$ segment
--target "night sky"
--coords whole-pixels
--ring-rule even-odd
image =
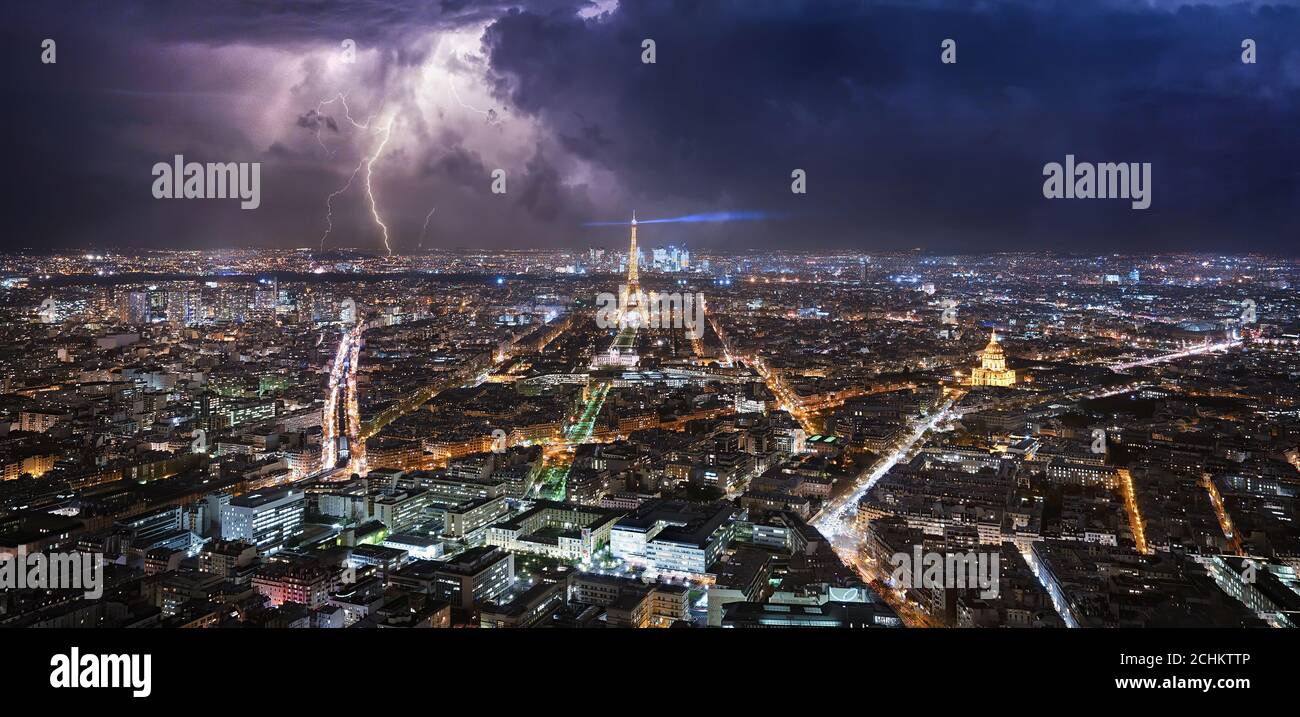
[[[1012,250],[1300,252],[1300,12],[1294,5],[1206,2],[867,2],[605,0],[233,2],[21,0],[7,3],[2,28],[8,174],[0,248],[319,246],[326,227],[326,200],[371,156],[372,191],[394,248],[622,246],[626,230],[585,223],[715,212],[761,212],[767,220],[647,226],[641,242],[727,249],[834,248],[862,251],[920,247],[943,253]],[[179,153],[192,162],[261,162],[261,207],[242,211],[237,200],[157,200],[151,195],[152,166]],[[1123,200],[1046,200],[1042,166],[1068,154],[1086,162],[1152,162],[1152,205],[1139,211]],[[325,245],[383,249],[360,176],[333,200],[334,227]],[[939,62],[944,38],[957,40],[957,64]],[[1243,38],[1257,41],[1258,64],[1241,63]],[[791,170],[807,171],[807,194],[791,193]],[[44,38],[57,41],[57,63],[40,62]],[[643,65],[641,41],[655,39],[658,62]],[[490,192],[495,168],[506,170],[506,195]],[[343,62],[341,41],[356,41],[356,62]]]

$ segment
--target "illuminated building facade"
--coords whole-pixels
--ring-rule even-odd
[[[288,539],[298,532],[304,518],[306,507],[306,496],[302,491],[286,490],[261,494],[245,495],[233,499],[221,508],[221,520],[222,540],[241,541],[254,545],[261,553],[270,553],[282,548]]]
[[[1007,370],[1005,353],[999,342],[995,330],[991,336],[990,340],[981,355],[981,365],[972,370],[971,379],[971,386],[1010,386],[1015,384],[1017,379],[1015,370]]]

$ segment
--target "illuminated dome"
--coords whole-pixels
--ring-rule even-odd
[[[1005,351],[998,341],[995,329],[991,335],[989,342],[981,354],[980,366],[973,370],[971,378],[972,385],[1002,386],[1012,386],[1016,381],[1016,371],[1007,370]]]
[[[1004,357],[1005,355],[1004,351],[997,339],[996,331],[994,331],[990,339],[983,352],[986,359],[990,357]]]

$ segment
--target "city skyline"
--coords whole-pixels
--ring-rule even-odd
[[[624,249],[319,257],[316,251],[260,250],[1,258],[0,505],[9,521],[0,549],[11,560],[73,546],[41,535],[76,535],[74,556],[113,556],[90,590],[102,596],[68,613],[77,591],[46,604],[20,588],[2,625],[59,624],[66,614],[99,626],[173,626],[594,627],[924,627],[1291,626],[1300,595],[1293,521],[1300,450],[1294,421],[1299,261],[1256,257],[984,255],[938,258],[912,252],[708,254],[655,248],[657,225],[627,222]],[[187,591],[217,588],[223,575],[244,602],[241,616],[222,616],[206,599],[140,598],[135,587],[159,581]],[[1120,588],[1087,576],[1126,565],[1142,575],[1142,587]],[[417,598],[430,575],[476,586]],[[358,613],[354,600],[379,600],[383,588],[398,612]]]

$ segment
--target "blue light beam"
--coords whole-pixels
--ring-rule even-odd
[[[677,217],[656,219],[638,219],[636,224],[689,223],[712,223],[742,221],[756,221],[779,217],[779,215],[758,211],[732,211],[686,215]],[[631,222],[627,220],[623,221],[593,222],[584,223],[583,226],[630,226]]]

